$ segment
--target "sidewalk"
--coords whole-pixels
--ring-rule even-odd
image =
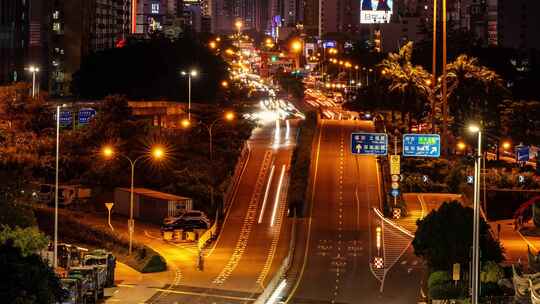
[[[417,220],[421,219],[428,215],[433,210],[438,208],[443,202],[455,200],[462,201],[461,195],[442,193],[407,193],[402,194],[407,206],[408,216],[392,221],[414,234],[417,228],[416,224]]]
[[[508,264],[518,263],[519,260],[523,265],[527,264],[527,246],[529,241],[518,231],[514,229],[514,221],[511,219],[507,220],[503,220],[488,222],[494,235],[499,238],[499,240],[504,249],[504,254],[506,259],[505,263]],[[539,238],[536,238],[536,242],[540,243]],[[531,243],[529,246],[536,251]],[[500,232],[498,232],[498,227],[500,227]]]

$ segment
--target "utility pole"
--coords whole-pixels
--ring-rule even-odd
[[[435,134],[435,110],[436,106],[434,89],[437,84],[437,76],[436,78],[437,68],[436,66],[437,62],[437,15],[438,13],[437,8],[437,4],[438,0],[434,0],[433,7],[433,39],[432,62],[432,76],[431,89],[430,94],[431,92],[432,122],[432,130]]]
[[[444,145],[443,146],[446,151],[448,150],[448,140],[447,136],[448,122],[448,114],[447,91],[447,25],[446,0],[442,0],[442,19],[443,24],[442,28],[443,42],[443,48],[442,77],[442,81],[443,117],[443,132],[442,136]]]

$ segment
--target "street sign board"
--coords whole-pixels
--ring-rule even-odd
[[[403,157],[433,157],[437,158],[440,157],[440,135],[436,134],[403,134]]]
[[[528,161],[530,157],[530,150],[529,146],[520,145],[516,147],[516,158],[518,162]]]
[[[458,263],[454,263],[453,266],[453,280],[455,281],[459,281],[460,279],[460,264]]]
[[[398,155],[391,155],[390,158],[390,174],[393,175],[399,175],[400,173],[400,156]]]
[[[395,197],[399,196],[400,192],[398,189],[392,189],[390,192],[390,194],[394,197]]]
[[[383,133],[352,133],[351,138],[351,153],[359,155],[373,155],[382,156],[387,155],[388,149],[388,138],[387,134]]]
[[[60,125],[64,126],[68,126],[71,125],[72,121],[72,112],[70,111],[60,111]],[[54,119],[56,122],[57,114],[57,113],[54,113]]]
[[[90,120],[90,119],[96,115],[96,110],[91,108],[83,108],[79,110],[79,124],[87,124]]]

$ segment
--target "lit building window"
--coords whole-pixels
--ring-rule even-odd
[[[59,19],[59,11],[54,11],[53,14],[53,19],[55,20]]]
[[[151,13],[154,14],[159,14],[159,3],[152,3],[151,6]]]
[[[59,22],[54,22],[53,25],[53,31],[58,32],[62,31],[61,30],[61,27]]]

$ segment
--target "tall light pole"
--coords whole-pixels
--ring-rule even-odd
[[[225,113],[223,117],[219,117],[209,124],[203,123],[205,122],[200,122],[201,125],[205,126],[208,132],[209,136],[209,152],[210,160],[213,161],[213,129],[217,124],[219,122],[224,120],[229,122],[234,120],[235,116],[234,112],[229,111]],[[182,127],[187,128],[191,127],[191,123],[187,120],[182,120],[181,123]]]
[[[54,223],[54,235],[53,264],[53,268],[56,269],[58,265],[58,208],[59,174],[59,143],[60,135],[59,137],[60,131],[60,110],[61,106],[57,104],[56,123],[56,151],[55,174],[55,200]]]
[[[182,71],[181,70],[181,75],[183,76],[187,76],[188,78],[188,120],[191,120],[191,81],[192,77],[196,77],[198,75],[198,71],[194,69],[188,72]]]
[[[434,0],[433,5],[433,39],[432,62],[432,77],[430,86],[432,92],[431,96],[432,124],[433,133],[435,133],[435,109],[436,105],[435,100],[435,95],[433,91],[437,83],[437,75],[436,77],[437,70],[436,66],[437,62],[437,15],[438,13],[437,8],[437,4],[438,0]]]
[[[442,34],[443,42],[442,49],[443,47],[442,78],[442,90],[443,126],[443,138],[447,143],[448,114],[447,91],[447,23],[446,0],[442,0]],[[444,143],[444,149],[448,149],[447,145]]]
[[[128,221],[129,241],[129,250],[128,252],[131,256],[135,222],[133,217],[134,197],[134,185],[135,167],[137,162],[141,159],[149,155],[144,154],[140,156],[133,160],[129,157],[123,154],[118,154],[122,157],[128,160],[130,164],[131,168],[131,175],[130,198],[130,217]],[[157,160],[164,158],[165,152],[162,147],[156,146],[151,149],[151,157]],[[103,154],[105,158],[110,159],[116,154],[113,148],[109,146],[105,146],[102,150],[102,154]]]
[[[39,67],[32,65],[25,69],[28,70],[31,74],[32,72],[32,98],[35,99],[36,93],[36,72],[37,74],[40,70]]]
[[[474,189],[473,212],[473,239],[472,262],[471,276],[472,290],[472,304],[478,304],[479,290],[479,274],[480,270],[479,259],[480,254],[479,245],[479,240],[480,236],[479,231],[479,225],[480,219],[479,215],[480,203],[480,178],[482,154],[482,130],[477,125],[472,125],[468,128],[470,132],[478,134],[478,143],[477,152],[475,160]]]

